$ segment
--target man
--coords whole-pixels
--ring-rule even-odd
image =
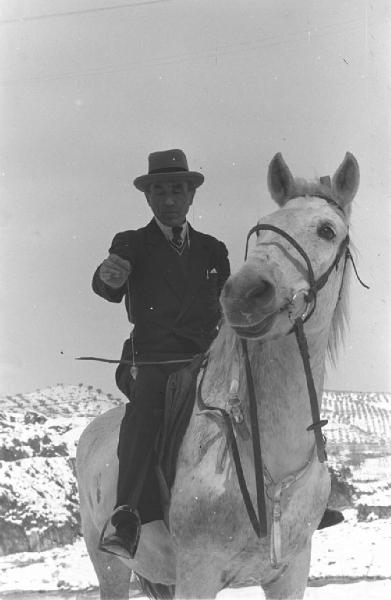
[[[124,298],[129,320],[135,325],[131,335],[123,346],[122,359],[139,364],[137,368],[122,363],[116,371],[117,385],[131,401],[127,406],[120,430],[118,447],[119,469],[116,506],[111,521],[115,528],[115,533],[106,537],[101,544],[102,550],[132,559],[137,548],[141,524],[163,518],[156,508],[156,498],[159,493],[156,479],[151,468],[154,445],[162,421],[166,383],[170,374],[183,366],[182,361],[206,351],[216,334],[220,315],[219,295],[230,270],[227,250],[224,244],[211,236],[195,231],[185,219],[197,189],[204,181],[203,174],[189,170],[186,157],[182,150],[175,149],[149,154],[149,173],[134,179],[134,186],[144,193],[155,218],[144,228],[118,233],[114,238],[108,256],[97,269],[93,278],[93,290],[108,301],[121,302]]]

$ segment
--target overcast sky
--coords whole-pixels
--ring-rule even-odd
[[[195,227],[225,240],[234,269],[242,263],[246,233],[259,217],[275,210],[266,188],[266,171],[273,154],[281,150],[294,175],[309,177],[333,174],[348,150],[354,153],[361,167],[361,186],[354,204],[351,235],[359,252],[357,264],[361,277],[372,287],[368,292],[352,279],[351,327],[337,369],[330,370],[325,386],[333,389],[363,391],[391,391],[391,311],[390,252],[391,248],[390,5],[386,0],[178,0],[133,1],[83,0],[0,0],[1,185],[1,393],[27,392],[56,383],[85,383],[115,392],[113,366],[73,361],[74,356],[91,355],[118,358],[129,329],[123,306],[109,303],[94,295],[89,284],[94,270],[104,257],[116,231],[141,227],[151,218],[144,196],[132,186],[133,179],[147,171],[147,155],[151,151],[177,147],[185,150],[191,167],[204,173],[206,182],[198,191],[189,218]]]

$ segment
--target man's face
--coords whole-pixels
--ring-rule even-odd
[[[186,216],[193,201],[195,190],[190,188],[187,181],[179,182],[169,181],[153,183],[146,195],[147,201],[157,219],[166,226],[172,227],[176,225],[181,225],[185,220]]]

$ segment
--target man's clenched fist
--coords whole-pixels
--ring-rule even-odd
[[[110,254],[108,258],[104,260],[99,269],[99,275],[102,281],[109,286],[116,289],[122,287],[126,281],[131,271],[131,265],[128,261],[114,254]]]

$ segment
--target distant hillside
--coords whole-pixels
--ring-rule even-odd
[[[58,384],[35,392],[0,397],[0,555],[16,552],[42,550],[73,542],[80,534],[78,499],[74,468],[74,460],[77,442],[83,429],[97,415],[125,401],[119,397],[115,397],[91,386]],[[363,519],[374,514],[379,517],[390,515],[391,497],[390,485],[391,457],[391,394],[378,394],[326,391],[323,400],[323,415],[330,420],[325,430],[333,487],[333,506],[355,506]]]
[[[55,417],[73,415],[89,417],[94,417],[108,409],[125,401],[124,397],[120,398],[120,392],[117,398],[110,394],[106,394],[100,389],[80,383],[79,385],[65,385],[61,384],[37,390],[29,393],[3,396],[0,397],[0,410],[13,412],[14,411],[20,412],[28,410],[40,413],[48,417]]]
[[[391,452],[391,393],[342,392],[332,391],[325,391],[322,400],[322,416],[330,421],[324,430],[329,444],[339,448],[349,446],[353,452],[366,451],[377,452],[381,454]]]

